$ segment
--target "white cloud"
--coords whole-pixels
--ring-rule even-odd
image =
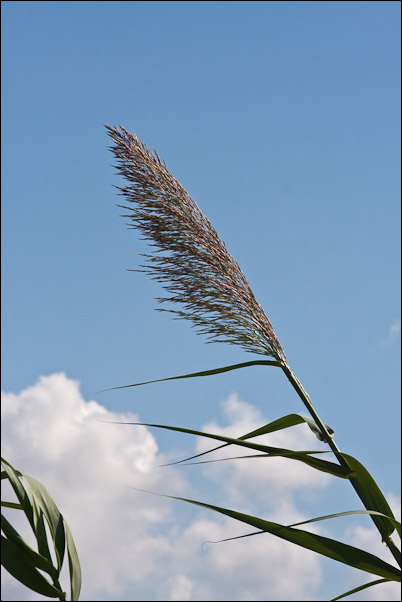
[[[161,597],[157,598],[160,600],[169,601],[188,601],[192,599],[191,595],[193,588],[193,583],[186,575],[179,574],[167,580],[160,589],[161,591]]]
[[[382,342],[383,346],[387,346],[391,344],[400,334],[401,330],[401,321],[402,320],[398,319],[389,326],[388,332],[386,336],[383,340]]]
[[[295,507],[294,495],[301,490],[318,493],[327,485],[328,477],[296,462],[269,459],[269,470],[261,470],[261,460],[207,464],[198,473],[197,491],[189,484],[181,467],[153,468],[169,460],[158,451],[157,441],[148,428],[106,424],[100,421],[138,421],[136,414],[110,412],[95,401],[84,401],[79,389],[79,383],[60,373],[38,379],[37,383],[18,394],[6,393],[2,395],[3,439],[3,455],[17,468],[39,479],[47,487],[69,523],[75,538],[83,570],[82,600],[128,599],[191,600],[316,600],[322,580],[320,556],[268,535],[259,535],[230,542],[202,545],[206,540],[214,541],[246,533],[253,530],[220,515],[130,489],[135,487],[217,503],[286,523],[306,519]],[[268,422],[257,408],[231,395],[222,406],[223,424],[210,423],[201,429],[237,436]],[[296,428],[268,435],[270,443],[277,446],[310,449],[318,443],[306,427]],[[2,600],[40,600],[5,574]],[[209,448],[210,443],[196,438],[197,452]],[[210,491],[206,495],[199,490],[205,483]],[[226,456],[233,453],[230,447],[224,450]]]
[[[38,383],[16,395],[8,393],[2,395],[3,439],[3,455],[17,468],[39,479],[51,493],[71,528],[82,560],[84,577],[83,596],[89,599],[99,599],[100,592],[118,592],[122,590],[122,583],[140,581],[151,578],[159,552],[158,537],[149,534],[151,530],[169,521],[171,503],[151,495],[144,504],[144,494],[130,490],[128,486],[158,490],[168,490],[177,494],[186,490],[186,485],[179,472],[168,469],[162,472],[151,468],[161,463],[155,438],[145,427],[128,427],[103,423],[99,420],[115,420],[138,421],[135,414],[116,414],[108,411],[94,401],[85,402],[80,394],[78,382],[67,378],[63,373],[39,378]]]

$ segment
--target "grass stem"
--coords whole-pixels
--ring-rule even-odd
[[[335,442],[332,435],[328,431],[325,425],[320,418],[311,402],[312,401],[299,380],[285,361],[281,366],[283,371],[291,384],[302,401],[305,407],[315,422],[321,433],[324,441],[328,444],[340,464],[344,467],[349,470],[350,474],[349,480],[367,510],[374,510],[377,508],[369,508],[363,497],[359,486],[354,481],[352,477],[354,471],[349,466],[347,461],[342,454]],[[386,545],[397,562],[401,567],[401,553],[390,535],[385,538],[382,537],[382,542]],[[371,516],[372,519],[378,530],[379,528],[374,516]]]

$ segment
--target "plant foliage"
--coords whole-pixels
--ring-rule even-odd
[[[68,525],[46,488],[39,481],[28,475],[24,474],[13,468],[9,462],[2,458],[3,469],[0,478],[8,480],[18,499],[18,503],[6,501],[1,502],[2,506],[20,511],[24,513],[37,541],[37,551],[30,547],[2,513],[1,520],[2,564],[7,571],[16,579],[31,590],[48,597],[66,601],[66,593],[62,589],[59,581],[66,550],[68,559],[70,577],[71,601],[79,600],[81,585],[81,568],[73,538]],[[50,533],[50,542],[46,529],[46,524]],[[55,561],[52,559],[51,547]]]
[[[206,335],[209,342],[224,342],[241,346],[245,351],[271,357],[271,360],[257,360],[220,368],[160,379],[158,381],[208,376],[256,365],[264,365],[281,369],[303,403],[310,417],[293,414],[284,416],[236,439],[180,427],[153,424],[149,426],[205,437],[221,442],[219,446],[176,463],[186,462],[228,446],[246,448],[259,453],[241,457],[246,460],[251,457],[269,458],[278,456],[305,463],[314,469],[327,472],[334,477],[349,481],[363,504],[364,510],[353,510],[310,519],[303,522],[314,522],[359,513],[370,517],[397,564],[401,566],[400,552],[391,535],[396,529],[400,537],[400,524],[395,518],[383,494],[373,478],[361,463],[350,455],[342,452],[335,443],[333,430],[321,420],[307,393],[287,362],[285,353],[277,338],[270,322],[254,295],[243,273],[210,223],[184,188],[168,170],[165,162],[143,142],[123,128],[105,126],[113,144],[110,149],[117,161],[116,168],[125,181],[125,186],[118,188],[125,201],[121,207],[128,210],[129,227],[139,230],[154,248],[154,253],[145,255],[147,263],[139,269],[160,282],[169,295],[158,299],[159,303],[168,303],[176,317],[190,320],[200,333]],[[361,549],[297,528],[301,523],[297,525],[282,525],[232,510],[193,500],[174,498],[218,512],[259,529],[256,533],[268,533],[350,566],[381,577],[343,594],[333,599],[340,599],[357,591],[388,581],[400,581],[400,569]],[[328,451],[295,451],[258,444],[251,440],[260,435],[304,423],[329,447]],[[336,462],[321,458],[316,455],[333,452]],[[201,461],[227,461],[241,458],[235,457]],[[157,381],[147,381],[124,386],[133,387]]]

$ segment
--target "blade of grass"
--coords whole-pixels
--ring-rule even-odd
[[[347,479],[347,474],[342,467],[331,462],[317,458],[313,456],[309,455],[298,457],[298,452],[295,452],[289,450],[289,454],[281,453],[257,454],[233,457],[214,459],[216,460],[209,460],[194,462],[180,462],[181,465],[185,466],[219,462],[226,461],[247,459],[256,458],[268,458],[283,457],[300,461],[313,468],[330,474],[337,477]],[[173,465],[177,463],[167,463],[169,464],[160,465],[160,467]],[[327,451],[323,451],[321,452],[314,452],[317,453],[330,453]],[[312,452],[299,452],[301,454],[306,454]]]
[[[34,525],[33,514],[33,510],[31,502],[28,495],[20,481],[19,478],[22,474],[17,471],[3,458],[1,458],[1,463],[3,464],[4,470],[16,495],[27,518],[33,530],[35,531]]]
[[[31,561],[21,548],[1,535],[2,564],[7,571],[16,579],[30,589],[38,593],[51,598],[58,598],[65,601],[65,594],[59,589],[50,584],[40,572],[33,566]]]
[[[44,571],[49,574],[53,581],[58,580],[58,571],[48,559],[35,551],[26,543],[20,535],[13,527],[2,514],[1,519],[1,528],[7,539],[21,549],[21,550],[36,568]]]
[[[135,490],[185,502],[214,511],[255,527],[266,532],[327,557],[350,566],[385,578],[394,581],[401,581],[400,570],[368,552],[341,542],[305,531],[289,527],[253,516],[205,503],[181,497],[156,493],[141,489],[131,488]]]
[[[71,532],[67,524],[46,488],[38,481],[32,477],[15,470],[8,462],[2,459],[4,469],[2,479],[8,477],[21,504],[2,502],[3,506],[24,510],[28,517],[37,541],[39,553],[31,549],[2,514],[2,529],[9,539],[5,539],[6,553],[4,565],[14,577],[35,591],[51,597],[57,597],[61,600],[65,600],[65,593],[61,591],[58,580],[64,557],[66,543],[67,548],[70,572],[71,592],[71,600],[78,600],[81,587],[81,571],[77,553]],[[54,567],[48,544],[48,538],[44,521],[45,517],[48,524],[53,542],[58,567]],[[36,568],[48,572],[54,582],[52,587],[41,574],[37,572]],[[24,479],[29,495],[25,489],[22,479]]]
[[[401,531],[401,523],[394,518],[383,514],[377,511],[369,510],[354,510],[348,511],[318,517],[290,525],[288,526],[294,527],[299,525],[306,524],[339,517],[351,515],[363,514],[367,514],[371,516],[380,516],[392,522],[394,526],[397,530],[400,535]]]
[[[363,465],[356,459],[348,454],[342,453],[341,455],[346,461],[348,465],[353,471],[349,478],[359,495],[363,503],[367,510],[375,510],[381,514],[391,518],[395,520],[395,517],[387,501],[374,479]],[[385,519],[374,515],[373,520],[381,533],[385,542],[395,529],[394,524],[389,519]]]
[[[256,365],[267,365],[280,367],[282,362],[271,360],[255,360],[252,361],[209,370],[182,375],[142,382],[121,386],[104,389],[97,392],[99,393],[107,391],[120,389],[141,386],[154,383],[167,381],[181,379],[199,377],[214,375],[241,368]]]
[[[373,581],[360,586],[346,592],[330,600],[332,601],[329,602],[334,602],[343,598],[347,596],[358,592],[372,586],[382,583],[388,582],[391,580],[387,579],[380,579]]]
[[[317,469],[334,475],[343,478],[347,478],[348,473],[343,467],[331,462],[312,457],[310,454],[319,454],[328,452],[314,450],[308,451],[293,451],[281,448],[272,447],[249,442],[247,441],[227,437],[185,428],[145,423],[129,422],[101,421],[110,424],[117,424],[138,425],[164,429],[210,438],[264,452],[275,456],[279,456],[301,461]]]
[[[55,503],[46,488],[38,481],[32,477],[24,474],[23,477],[27,484],[33,500],[38,506],[48,522],[55,550],[56,554],[59,571],[61,570],[65,551],[65,535],[63,518]]]
[[[77,552],[70,528],[69,527],[65,520],[64,522],[66,533],[67,549],[69,565],[70,575],[71,595],[71,599],[73,602],[78,600],[81,589],[82,579],[81,569],[79,560]]]
[[[295,527],[301,525],[344,516],[361,514],[372,515],[378,515],[385,516],[375,511],[361,510],[356,510],[352,511],[347,511],[339,513],[317,517],[307,520],[287,525],[287,527]],[[265,531],[258,531],[238,536],[215,541],[208,541],[203,543],[211,543],[215,544],[234,540],[248,537],[256,535],[265,533]],[[401,528],[401,523],[394,519],[395,526],[400,534]],[[391,520],[390,517],[385,517]]]
[[[242,436],[238,437],[238,439],[245,440],[257,436],[267,434],[304,423],[306,423],[315,434],[319,440],[323,440],[321,434],[311,419],[297,414],[289,414],[248,433]],[[229,443],[225,443],[225,444],[212,448],[206,451],[167,465],[173,465],[187,462],[210,453],[217,450],[222,449],[230,445]],[[327,426],[328,431],[333,433],[334,432],[331,427]]]

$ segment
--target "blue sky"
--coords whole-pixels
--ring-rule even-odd
[[[17,423],[6,413],[4,432],[9,462],[43,479],[52,473],[44,458],[22,452],[15,444],[15,424],[25,424],[24,400],[31,390],[41,409],[56,381],[58,394],[68,406],[68,391],[79,380],[79,391],[73,390],[80,413],[92,399],[115,417],[131,411],[142,420],[198,428],[214,423],[220,428],[245,427],[258,417],[267,421],[303,409],[284,376],[273,368],[254,367],[209,378],[157,384],[140,389],[98,393],[99,389],[252,360],[240,347],[205,344],[189,325],[154,310],[161,288],[144,275],[125,271],[137,267],[147,247],[136,232],[126,229],[114,187],[122,182],[115,174],[103,124],[121,124],[156,150],[210,220],[241,267],[274,328],[291,365],[309,393],[322,419],[334,428],[338,445],[367,465],[384,492],[396,499],[400,492],[400,178],[400,3],[394,2],[28,2],[2,2],[2,143],[3,147],[2,210],[2,388],[19,408]],[[168,599],[220,599],[212,568],[201,576],[170,566],[171,577],[123,576],[119,599]],[[353,493],[328,483],[314,484],[311,489],[281,493],[305,517],[359,507]],[[155,488],[170,493],[176,480],[202,498],[248,505],[226,488],[217,493],[215,475],[194,467],[161,481]],[[326,579],[293,593],[278,586],[274,599],[325,599],[337,594],[338,568],[318,560]],[[195,442],[188,438],[151,432],[160,454],[192,452]],[[176,504],[171,508],[169,546],[177,523],[185,530],[197,514]],[[115,599],[116,592],[88,581],[83,599]],[[241,584],[237,599],[268,599],[265,594]],[[191,543],[198,552],[203,533]],[[250,417],[239,423],[239,407]],[[208,592],[199,588],[202,580],[210,586]],[[150,552],[149,566],[158,561]],[[48,425],[61,418],[55,413]]]

